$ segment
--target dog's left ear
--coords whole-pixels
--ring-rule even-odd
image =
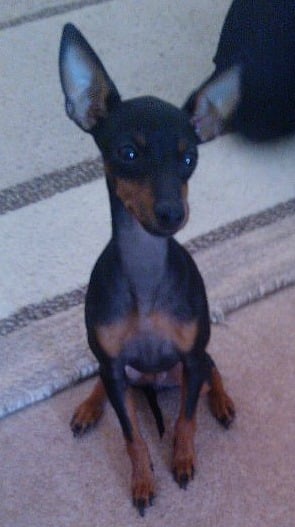
[[[105,118],[115,105],[120,101],[120,96],[116,88],[98,57],[80,32],[73,24],[66,24],[63,31],[60,48],[59,63],[60,78],[65,98],[66,111],[69,117],[79,126],[85,131],[90,132],[97,124],[101,118]]]
[[[190,114],[192,123],[195,129],[196,134],[201,142],[206,142],[216,137],[224,132],[236,110],[241,98],[241,70],[240,66],[236,65],[231,68],[219,74],[214,73],[198,90],[194,91],[182,108]]]

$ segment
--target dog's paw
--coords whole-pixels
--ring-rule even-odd
[[[103,412],[102,406],[95,405],[90,401],[87,400],[80,404],[75,411],[70,424],[71,429],[75,437],[81,436],[85,434],[88,430],[94,427],[100,418]]]
[[[231,398],[230,398],[225,391],[221,394],[213,394],[210,391],[209,396],[209,402],[211,411],[214,417],[218,420],[221,425],[227,429],[230,427],[235,418],[235,407],[233,402]]]
[[[188,420],[181,415],[176,422],[174,440],[172,466],[172,472],[175,480],[182,489],[186,489],[188,484],[194,477],[196,462],[196,457],[194,444],[195,424],[194,420]]]
[[[145,513],[146,507],[153,505],[155,496],[155,486],[153,474],[152,474],[141,476],[133,476],[132,481],[132,494],[133,504],[137,509],[141,517],[143,517]]]
[[[172,470],[175,481],[179,484],[180,488],[186,490],[188,483],[194,478],[195,468],[195,457],[193,453],[190,455],[184,456],[182,455],[174,456]]]

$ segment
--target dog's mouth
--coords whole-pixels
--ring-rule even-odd
[[[150,234],[155,236],[166,237],[171,237],[184,228],[188,220],[189,214],[189,207],[186,201],[184,208],[183,214],[177,218],[168,220],[160,219],[153,215],[152,219],[139,218],[136,214],[134,214],[144,229]]]

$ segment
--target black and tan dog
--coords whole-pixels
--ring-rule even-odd
[[[234,130],[255,141],[272,139],[295,131],[295,0],[234,0],[225,19],[215,57],[215,71],[188,100],[187,109],[194,114],[193,121],[200,142],[205,142],[227,131]]]
[[[60,74],[68,115],[84,130],[92,135],[103,156],[112,214],[112,238],[97,262],[92,273],[86,299],[86,322],[89,344],[100,365],[100,378],[93,392],[75,412],[71,425],[75,434],[80,435],[100,417],[104,401],[108,396],[117,414],[122,428],[132,465],[132,492],[134,504],[142,515],[155,496],[155,483],[150,455],[139,429],[130,384],[134,383],[156,385],[163,382],[166,372],[175,375],[178,368],[182,386],[180,412],[175,426],[172,470],[176,480],[183,489],[193,476],[196,462],[194,444],[197,402],[202,388],[207,384],[212,414],[227,428],[234,418],[234,405],[224,390],[220,375],[206,349],[209,340],[210,328],[206,295],[202,279],[192,258],[172,237],[185,223],[188,217],[188,181],[197,163],[196,137],[187,112],[154,97],[141,97],[122,102],[118,92],[97,56],[77,29],[69,24],[64,27],[60,52]],[[154,401],[154,411],[158,410]]]

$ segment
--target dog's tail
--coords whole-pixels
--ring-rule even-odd
[[[153,386],[151,385],[145,385],[141,387],[141,388],[148,402],[155,419],[160,438],[162,438],[165,431],[165,428],[162,413],[158,403],[157,396],[157,392]]]

